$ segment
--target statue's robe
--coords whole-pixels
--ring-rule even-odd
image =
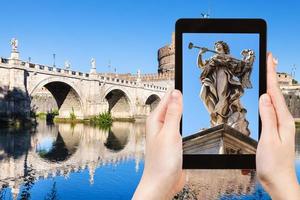
[[[246,110],[241,104],[240,99],[244,92],[242,84],[236,74],[239,74],[242,70],[244,66],[244,63],[236,61],[232,59],[223,57],[219,55],[215,55],[210,58],[204,67],[202,72],[200,78],[202,85],[200,95],[200,97],[209,113],[211,118],[211,127],[221,124],[225,123],[231,126],[246,135],[250,134],[248,127],[248,122],[245,117]]]

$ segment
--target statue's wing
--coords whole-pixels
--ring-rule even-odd
[[[245,88],[252,88],[251,77],[253,66],[253,65],[255,58],[254,51],[249,49],[244,49],[241,54],[244,56],[243,60],[245,63],[244,67],[242,71],[242,73],[240,77],[241,83],[244,89]]]

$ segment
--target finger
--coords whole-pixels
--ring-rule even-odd
[[[274,141],[280,139],[277,128],[277,119],[275,110],[271,101],[271,99],[269,95],[267,94],[262,94],[259,101],[259,110],[261,118],[262,124],[262,130],[260,140],[265,142],[270,141],[272,144],[273,142]]]
[[[282,93],[279,87],[277,77],[276,70],[276,66],[278,61],[274,58],[273,57],[271,53],[268,54],[267,63],[267,92],[270,96],[275,109],[276,114],[277,118],[279,133],[284,133],[282,132],[288,133],[293,132],[292,130],[294,129],[293,122],[293,118],[290,113],[286,105],[286,103]],[[287,137],[284,135],[280,137],[283,139]],[[283,130],[285,131],[280,131]]]
[[[165,117],[165,115],[167,108],[168,102],[170,98],[171,94],[171,91],[168,91],[164,96],[157,106],[148,117],[146,123],[147,136],[149,134],[154,134],[158,133],[161,128],[162,128]]]
[[[179,128],[182,112],[182,95],[180,91],[176,90],[174,90],[173,92],[172,90],[171,96],[167,109],[164,122],[163,129],[166,130],[161,132],[164,132],[172,133],[176,132],[179,133]]]

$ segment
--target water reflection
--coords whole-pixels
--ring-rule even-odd
[[[23,199],[28,199],[30,196],[30,190],[34,181],[41,179],[45,179],[57,176],[62,176],[67,177],[73,172],[81,171],[85,169],[89,171],[89,178],[90,184],[94,184],[94,175],[97,168],[110,163],[117,165],[123,161],[135,159],[135,170],[139,170],[139,163],[144,157],[144,123],[114,122],[111,130],[103,130],[83,124],[63,124],[47,125],[45,121],[40,121],[36,130],[17,132],[13,132],[7,129],[0,130],[0,184],[4,187],[10,188],[14,199],[18,196]],[[22,192],[19,191],[22,184]]]
[[[16,132],[8,129],[0,129],[0,187],[0,199],[98,199],[130,199],[140,178],[143,165],[145,140],[144,123],[128,123],[124,122],[114,123],[110,131],[96,128],[82,124],[73,125],[69,124],[60,124],[48,125],[41,121],[35,130],[25,130]],[[270,199],[257,182],[255,171],[239,170],[192,170],[187,172],[188,182],[182,195],[187,199]],[[300,127],[298,127],[296,137],[296,148],[298,177],[300,173]]]

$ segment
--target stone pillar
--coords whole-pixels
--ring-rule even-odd
[[[9,64],[14,65],[20,65],[21,62],[19,58],[19,52],[15,51],[17,52],[12,51],[11,54],[9,61]]]
[[[27,78],[25,68],[21,66],[21,62],[19,58],[18,45],[18,40],[17,40],[13,38],[11,41],[11,48],[12,46],[11,55],[9,61],[10,68],[9,69],[9,94],[7,95],[8,111],[9,109],[8,119],[14,119],[16,118],[22,120],[28,120],[30,117],[30,99],[27,92],[26,86],[27,82]]]

